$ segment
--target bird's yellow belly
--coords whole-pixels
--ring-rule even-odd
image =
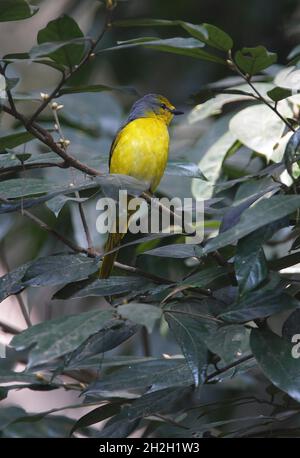
[[[110,173],[122,174],[132,176],[139,180],[149,183],[149,190],[154,191],[161,179],[165,169],[168,156],[169,144],[169,136],[166,124],[159,120],[152,118],[140,118],[130,122],[124,127],[119,134],[114,148],[112,154],[110,166]]]

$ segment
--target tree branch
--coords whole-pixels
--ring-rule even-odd
[[[221,368],[210,374],[206,377],[205,383],[224,373],[229,370],[236,367],[241,364],[248,361],[249,360],[254,358],[254,355],[252,354],[245,356]]]
[[[277,111],[276,105],[274,106],[265,99],[256,88],[252,82],[251,83],[250,77],[249,77],[242,72],[234,61],[232,57],[232,54],[230,50],[228,54],[229,55],[228,64],[229,68],[232,69],[242,77],[249,86],[250,86],[257,96],[256,98],[262,102],[272,110],[284,123],[288,128],[294,132],[297,130],[290,124],[288,120],[284,118],[278,110]]]

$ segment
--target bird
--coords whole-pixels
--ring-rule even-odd
[[[109,173],[126,175],[147,183],[148,189],[152,194],[159,184],[164,173],[168,158],[169,146],[169,136],[168,127],[174,116],[184,113],[176,109],[166,97],[158,94],[147,94],[135,102],[132,107],[126,122],[118,131],[111,145],[109,157]],[[104,256],[100,270],[100,278],[109,278],[117,255],[117,251]],[[109,252],[119,246],[125,233],[109,233],[107,241],[104,248],[104,253]]]

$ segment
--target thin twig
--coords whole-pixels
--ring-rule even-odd
[[[87,248],[90,253],[93,253],[94,251],[93,243],[89,229],[84,211],[83,205],[82,202],[78,202],[78,206],[81,219],[85,234],[88,248]],[[78,190],[76,193],[76,197],[79,198],[80,198]]]
[[[12,166],[0,169],[0,176],[8,175],[8,174],[25,171],[33,169],[49,168],[52,167],[66,168],[66,163],[64,162],[57,163],[45,162],[36,162],[34,163],[28,163],[30,164],[23,163],[19,165]]]
[[[208,375],[205,382],[207,383],[209,381],[220,375],[225,372],[240,365],[241,364],[248,361],[249,360],[254,358],[254,354],[250,354],[239,359],[234,362],[227,365],[223,367]]]
[[[260,101],[261,101],[273,111],[285,124],[288,128],[294,132],[297,130],[291,125],[287,119],[285,119],[277,109],[277,105],[274,106],[265,99],[260,93],[251,81],[249,75],[249,77],[242,72],[232,58],[232,54],[230,50],[228,54],[229,55],[228,64],[229,62],[229,67],[230,69],[234,69],[245,81],[252,89],[255,93]]]

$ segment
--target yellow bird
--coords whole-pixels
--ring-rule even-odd
[[[155,94],[148,94],[137,101],[133,105],[126,123],[118,132],[113,142],[110,150],[109,167],[110,173],[127,175],[149,184],[149,190],[153,193],[159,184],[164,173],[168,157],[169,145],[169,138],[168,127],[174,115],[182,114],[165,97]],[[117,252],[108,254],[104,257],[100,271],[100,278],[106,278],[110,275]],[[105,252],[108,252],[119,246],[125,233],[110,233],[105,246]]]

